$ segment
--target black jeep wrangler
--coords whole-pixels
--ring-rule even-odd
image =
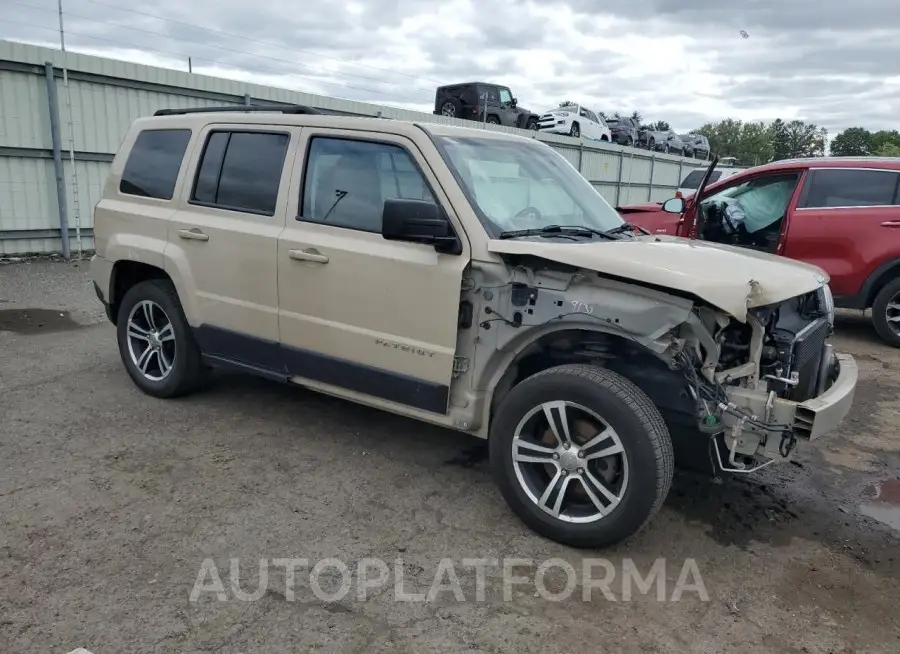
[[[517,106],[517,101],[508,87],[482,82],[469,82],[438,87],[436,93],[434,114],[533,130],[537,129],[539,115]]]

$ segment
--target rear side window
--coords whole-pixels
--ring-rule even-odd
[[[191,134],[191,130],[144,130],[138,136],[127,159],[120,182],[119,191],[124,194],[166,200],[172,199],[179,172]]]
[[[285,158],[290,138],[289,134],[260,132],[216,131],[209,135],[200,162],[191,199],[192,203],[225,209],[267,215],[274,215]]]
[[[900,174],[890,171],[839,169],[820,169],[812,172],[808,188],[800,204],[804,208],[850,207],[891,205],[897,203],[897,190]]]

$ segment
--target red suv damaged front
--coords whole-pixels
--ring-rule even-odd
[[[900,348],[900,159],[867,157],[853,158],[828,157],[780,161],[751,168],[711,185],[701,184],[697,193],[687,199],[673,198],[665,202],[618,207],[619,212],[628,221],[657,234],[669,234],[765,251],[814,264],[827,273],[837,306],[856,309],[872,309],[873,323],[884,342]]]

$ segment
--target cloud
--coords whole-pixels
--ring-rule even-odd
[[[681,131],[727,117],[745,120],[804,119],[827,127],[832,134],[854,124],[874,129],[898,127],[894,100],[900,87],[900,3],[874,0],[759,0],[735,3],[718,0],[633,0],[610,3],[590,0],[448,0],[320,0],[314,4],[272,0],[249,4],[242,0],[220,0],[213,10],[181,0],[159,0],[151,5],[134,0],[65,0],[67,46],[73,50],[186,69],[189,56],[195,71],[333,96],[431,111],[437,84],[481,80],[509,84],[523,106],[540,111],[565,100],[577,100],[600,111],[640,112],[646,120],[665,120]],[[52,45],[58,42],[56,5],[39,0],[6,0],[0,22],[0,38]]]

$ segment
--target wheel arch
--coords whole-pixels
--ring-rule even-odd
[[[598,360],[639,362],[640,366],[653,371],[657,374],[679,374],[672,371],[660,356],[638,341],[620,333],[594,325],[558,325],[546,328],[539,334],[526,338],[490,359],[480,374],[480,387],[487,390],[481,422],[483,433],[489,434],[493,417],[499,404],[512,388],[525,379],[544,370],[565,363],[590,363]],[[643,379],[631,373],[635,369],[633,363],[627,366],[613,365],[607,366],[630,380],[656,400],[658,394],[649,392]],[[597,350],[587,351],[579,349],[583,345],[600,346]],[[572,345],[567,351],[565,344]]]
[[[110,285],[108,298],[111,318],[115,325],[120,302],[130,288],[141,282],[153,279],[167,280],[174,286],[189,324],[196,325],[198,316],[195,299],[186,290],[186,286],[177,266],[168,266],[163,261],[151,263],[127,259],[121,259],[113,263],[110,279]]]
[[[867,278],[861,287],[857,302],[862,305],[857,308],[866,309],[871,307],[878,292],[887,284],[894,279],[900,276],[900,258],[887,261],[878,266]]]

